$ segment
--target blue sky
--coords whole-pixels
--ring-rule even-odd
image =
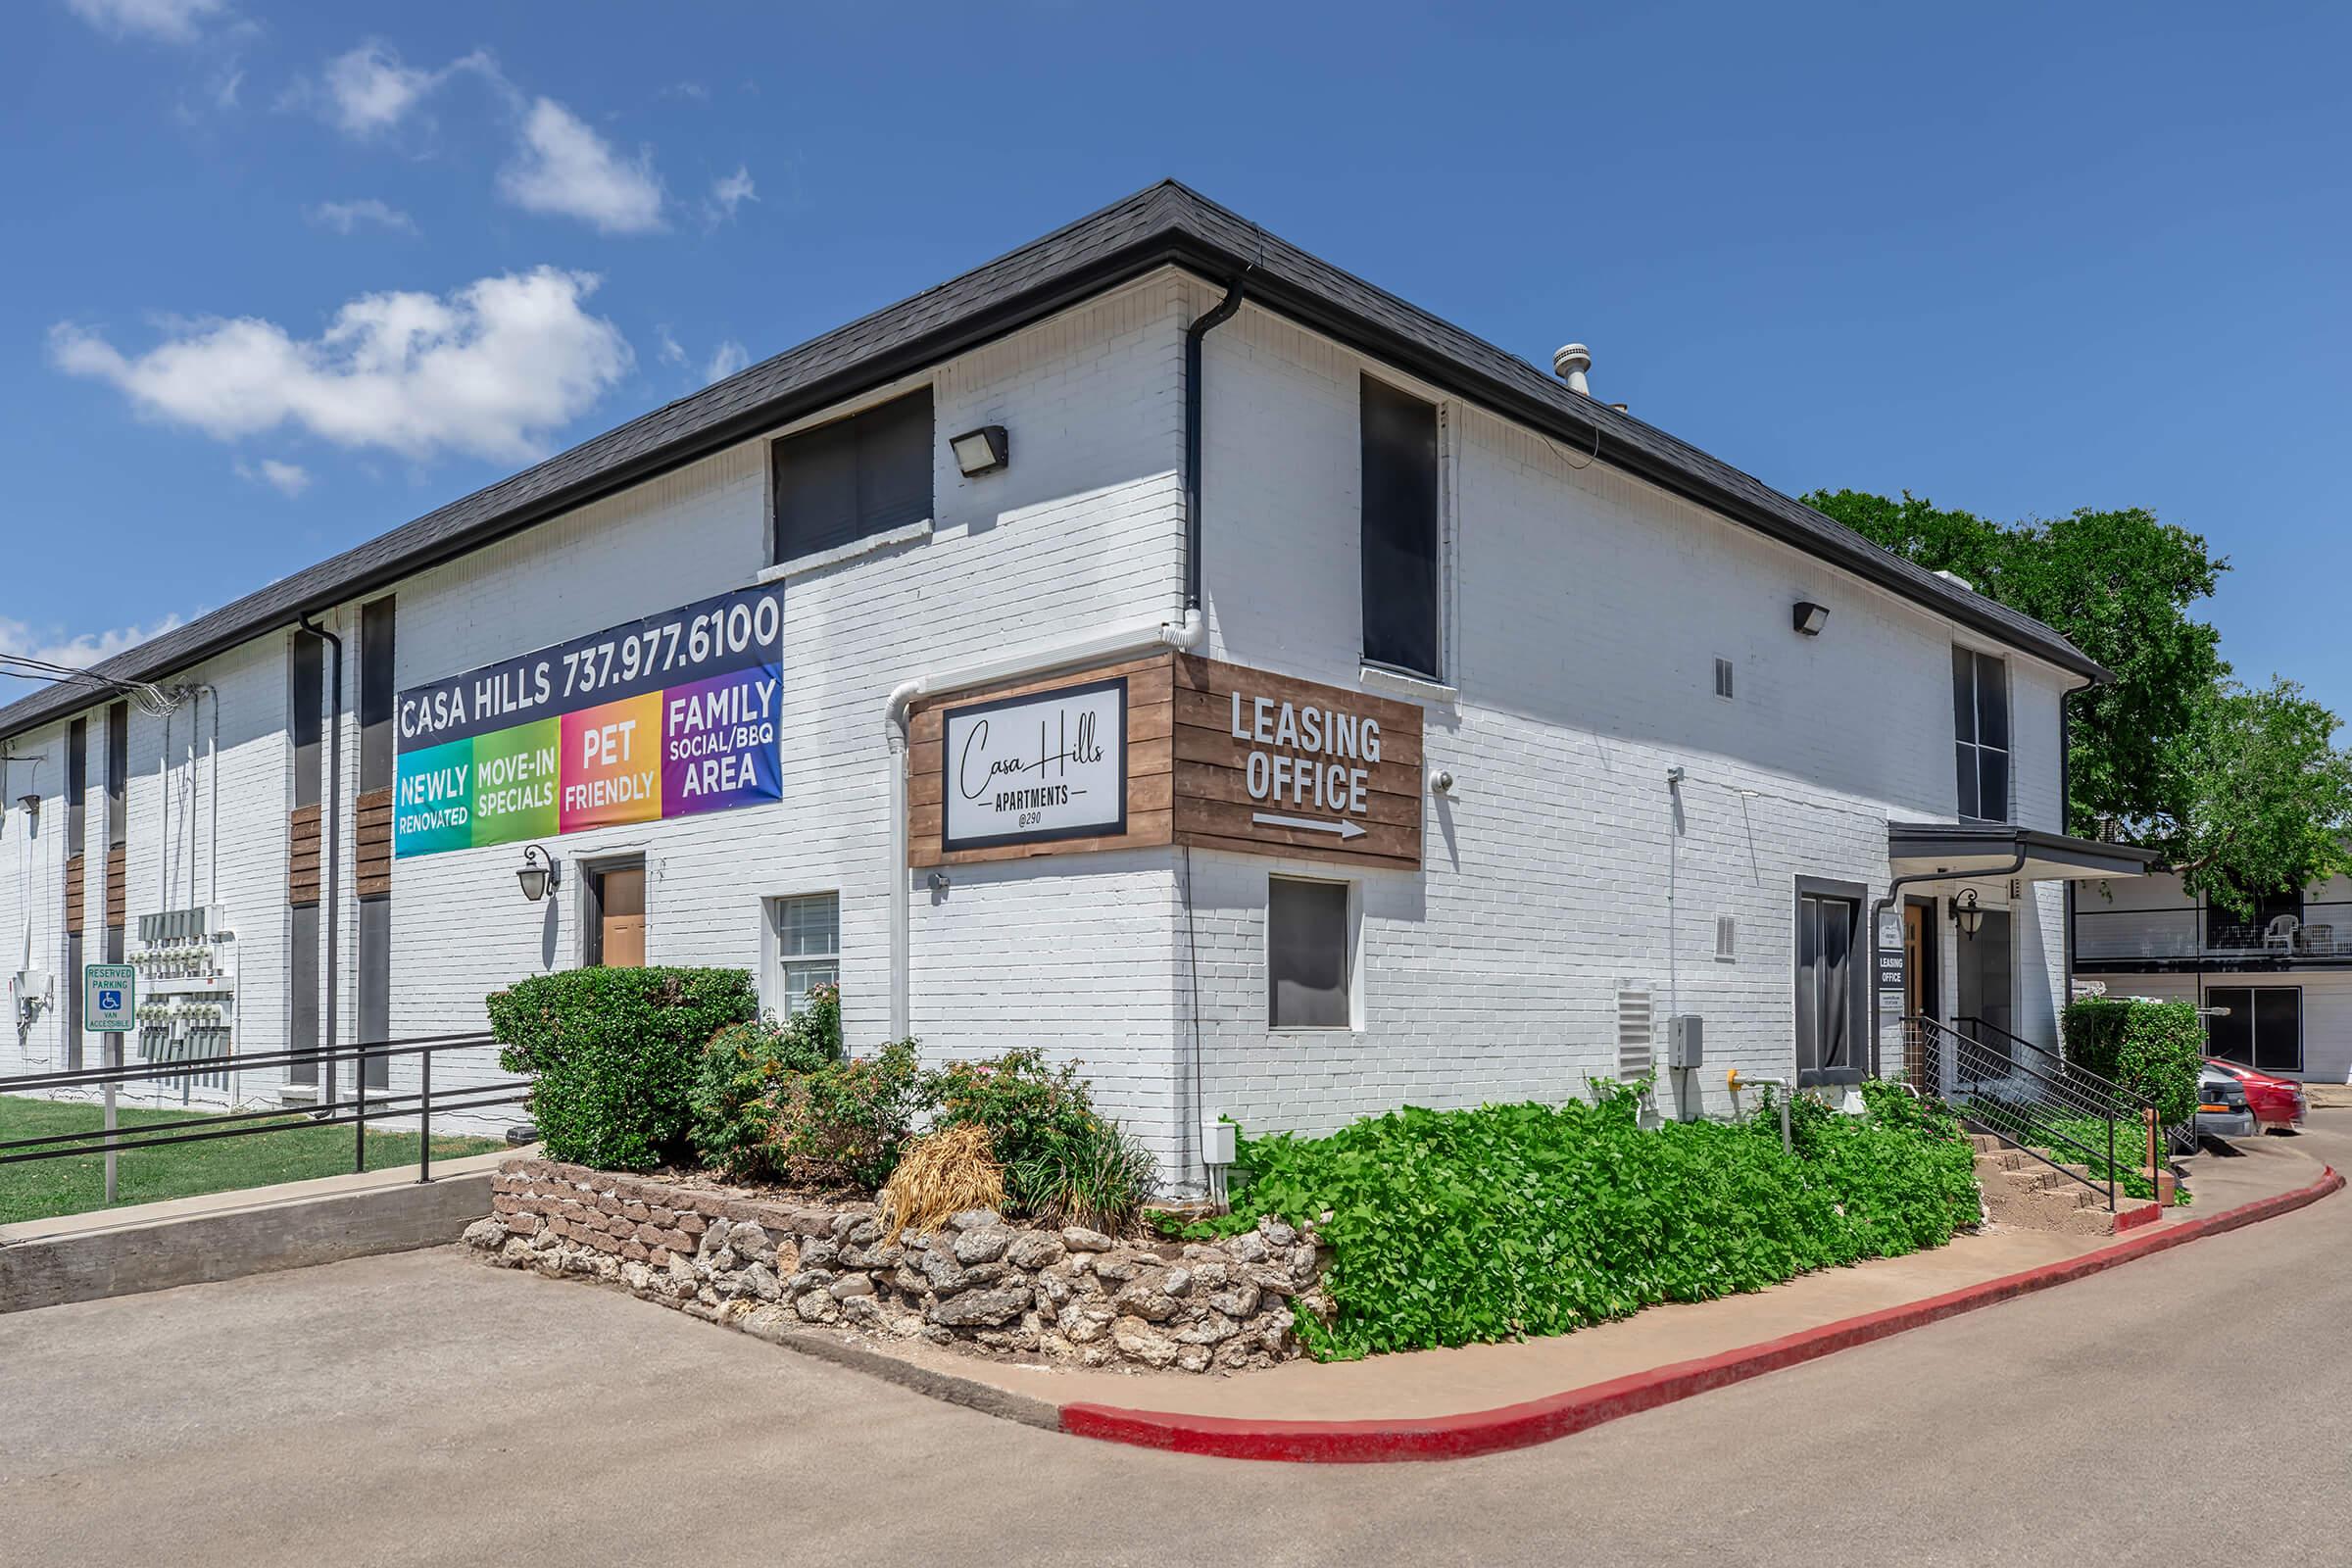
[[[564,5],[292,7],[252,0],[23,0],[0,15],[0,181],[8,206],[0,318],[0,407],[15,482],[0,509],[0,651],[83,655],[221,604],[757,359],[926,286],[1167,174],[1540,365],[1568,338],[1593,346],[1595,392],[1793,493],[1821,485],[1901,490],[2006,518],[2135,503],[2203,533],[2234,564],[2212,613],[2242,675],[2287,674],[2352,711],[2337,627],[2352,540],[2344,525],[2352,138],[2339,78],[2352,25],[2324,7],[1337,7]]]

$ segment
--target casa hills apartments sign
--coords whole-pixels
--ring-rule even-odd
[[[911,863],[924,865],[1176,843],[1245,852],[1413,868],[1421,858],[1422,714],[1417,706],[1173,653],[1085,676],[967,694],[919,706],[910,718],[909,844]]]

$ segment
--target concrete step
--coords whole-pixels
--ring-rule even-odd
[[[1988,1153],[2000,1152],[2012,1148],[2008,1143],[1997,1136],[1989,1133],[1972,1132],[1967,1136],[1973,1150],[1980,1153]]]
[[[1987,1217],[1992,1223],[2022,1229],[2077,1235],[2112,1235],[2114,1218],[2104,1206],[2103,1199],[2075,1184],[2071,1192],[2024,1186],[2013,1181],[1998,1181],[1982,1187]]]

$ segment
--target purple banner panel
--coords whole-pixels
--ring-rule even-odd
[[[662,695],[663,733],[662,767],[662,815],[668,818],[781,799],[778,730],[780,666],[768,663],[666,689]]]

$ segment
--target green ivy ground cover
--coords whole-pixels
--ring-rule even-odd
[[[1238,1162],[1249,1178],[1230,1215],[1193,1228],[1194,1235],[1232,1233],[1270,1213],[1293,1223],[1313,1219],[1333,1256],[1324,1286],[1336,1308],[1329,1325],[1302,1314],[1299,1329],[1313,1354],[1326,1359],[1565,1333],[1667,1301],[1694,1301],[1760,1290],[1808,1271],[1942,1245],[1980,1216],[1971,1151],[1953,1121],[1888,1086],[1865,1085],[1869,1116],[1842,1116],[1806,1098],[1792,1104],[1794,1153],[1783,1151],[1776,1115],[1640,1130],[1634,1092],[1603,1085],[1596,1102],[1501,1104],[1449,1112],[1408,1107],[1313,1140],[1285,1135],[1241,1141]]]

